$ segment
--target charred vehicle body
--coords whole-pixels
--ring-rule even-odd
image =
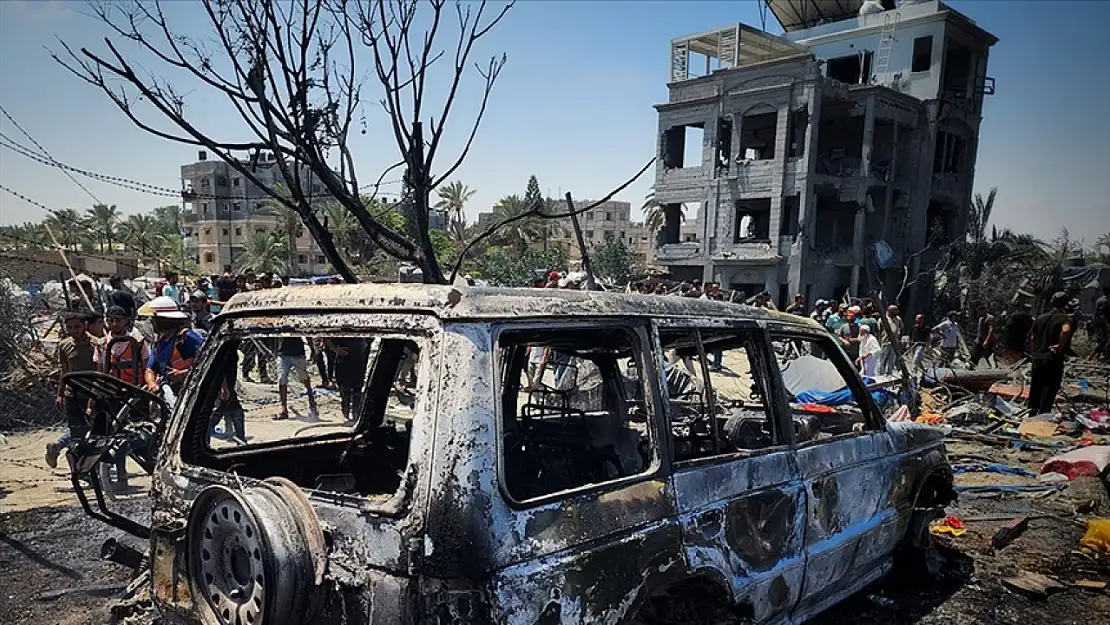
[[[341,285],[242,293],[220,315],[162,432],[152,478],[151,525],[116,524],[149,541],[150,592],[164,622],[243,625],[301,623],[595,623],[802,622],[883,575],[901,558],[911,567],[932,564],[928,524],[952,497],[952,476],[938,430],[912,423],[887,423],[841,349],[818,325],[803,318],[712,301],[561,290],[515,290],[419,285]],[[297,372],[305,344],[334,353],[339,396],[317,392],[310,420],[256,421],[265,401],[247,409],[247,440],[228,444],[215,427],[244,352],[271,349],[283,359],[280,374]],[[836,408],[808,403],[783,383],[791,364],[782,352],[818,359],[842,379],[844,401]],[[295,407],[303,398],[286,382],[280,402]]]

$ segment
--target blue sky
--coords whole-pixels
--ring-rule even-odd
[[[665,101],[670,38],[739,22],[760,26],[758,2],[521,1],[475,53],[475,60],[506,51],[509,60],[494,91],[487,116],[469,158],[455,177],[478,191],[467,210],[473,216],[509,193],[523,193],[528,177],[534,173],[547,193],[573,192],[576,198],[598,197],[630,176],[653,155],[657,120],[652,104]],[[997,1],[949,3],[1001,39],[991,52],[989,74],[997,79],[997,93],[987,100],[976,177],[977,191],[1000,187],[994,222],[1052,240],[1063,226],[1089,242],[1110,229],[1110,39],[1104,32],[1110,21],[1110,2]],[[195,158],[195,148],[159,140],[134,127],[103,95],[50,60],[45,45],[57,48],[55,38],[103,52],[103,31],[78,2],[7,0],[0,2],[0,104],[59,160],[76,166],[170,188],[180,188],[179,165]],[[0,151],[0,183],[54,208],[87,208],[93,201],[59,171],[30,161],[5,149]],[[396,160],[396,149],[376,107],[368,105],[369,132],[355,145],[361,178],[368,179]],[[200,89],[185,99],[190,117],[219,136],[237,136],[237,124],[222,103]],[[97,196],[131,214],[168,202],[163,199],[80,178]],[[42,219],[43,211],[0,192],[0,224]],[[180,32],[197,33],[207,24],[193,3],[171,2]],[[472,74],[459,97],[458,121],[476,105],[480,79]],[[635,211],[651,184],[651,172],[617,198],[632,202]],[[463,126],[457,123],[445,139],[448,157],[461,145]],[[24,143],[22,135],[5,119],[0,119],[0,131]],[[777,32],[779,26],[768,12],[768,29]],[[160,66],[144,58],[143,65],[154,72]]]

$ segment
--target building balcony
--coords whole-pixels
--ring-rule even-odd
[[[665,244],[657,249],[655,255],[656,262],[662,264],[680,263],[694,261],[700,259],[702,251],[701,243],[696,241],[670,244]]]
[[[668,103],[673,104],[701,100],[718,96],[718,85],[712,77],[704,77],[700,80],[696,79],[689,82],[685,82],[675,83],[670,86]]]
[[[188,224],[195,223],[200,219],[195,211],[186,211],[181,213],[183,223]]]
[[[782,260],[779,250],[772,243],[770,239],[762,240],[748,240],[737,243],[726,244],[714,253],[713,260],[718,263],[734,263],[741,264],[745,263],[762,264],[776,263]]]

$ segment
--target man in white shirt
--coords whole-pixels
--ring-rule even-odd
[[[859,356],[858,361],[862,375],[866,377],[874,377],[876,374],[876,370],[879,358],[880,347],[878,339],[872,334],[869,327],[865,325],[859,325]]]
[[[953,362],[957,349],[959,341],[960,328],[957,322],[957,313],[951,310],[947,315],[945,320],[933,328],[933,333],[937,334],[940,338],[940,348],[943,354],[944,360],[943,365],[948,366]]]

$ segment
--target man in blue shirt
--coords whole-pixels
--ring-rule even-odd
[[[175,393],[180,391],[181,384],[184,380],[203,341],[201,336],[189,328],[189,317],[174,301],[167,297],[160,297],[152,300],[144,307],[150,311],[152,325],[157,337],[148,359],[145,377],[147,389],[154,393],[158,393],[160,380],[165,380]]]

